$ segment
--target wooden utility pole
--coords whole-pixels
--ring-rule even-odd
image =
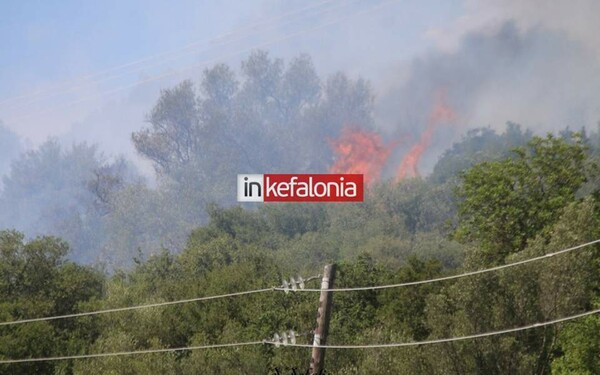
[[[329,322],[331,315],[333,292],[326,290],[333,288],[335,275],[335,264],[329,264],[325,266],[321,286],[321,290],[317,315],[317,326],[314,333],[313,347],[310,365],[310,374],[314,375],[319,374],[323,371],[323,365],[324,361],[325,349],[317,346],[321,345],[325,345],[328,332]]]

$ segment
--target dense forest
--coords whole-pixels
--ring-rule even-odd
[[[372,286],[430,279],[512,263],[573,247],[600,238],[600,131],[566,129],[556,134],[536,134],[510,122],[501,133],[485,127],[470,130],[440,156],[430,175],[396,180],[384,177],[369,184],[364,203],[235,205],[234,177],[236,173],[289,172],[326,172],[336,157],[329,144],[351,123],[365,132],[374,132],[373,95],[368,82],[338,73],[321,80],[307,55],[286,63],[259,50],[242,63],[239,74],[223,63],[205,71],[198,84],[189,80],[164,91],[148,115],[148,126],[131,135],[135,149],[152,163],[157,177],[154,187],[125,158],[107,158],[92,145],[76,144],[66,148],[54,139],[19,156],[3,179],[0,201],[0,273],[0,322],[5,322],[202,297],[273,287],[300,274],[304,279],[321,274],[324,264],[337,263],[336,287]],[[526,264],[463,278],[409,287],[334,293],[328,345],[401,343],[468,335],[530,325],[600,308],[600,248],[598,244]],[[250,295],[62,319],[0,325],[0,360],[78,355],[270,340],[276,332],[296,330],[299,343],[311,343],[319,293],[269,291]],[[412,347],[368,349],[328,349],[324,361],[327,374],[600,374],[600,316],[594,315],[573,321],[484,338]],[[310,349],[258,345],[250,346],[80,359],[0,364],[0,374],[149,374],[231,374],[304,373],[308,368]],[[307,287],[319,288],[318,279],[307,282]]]

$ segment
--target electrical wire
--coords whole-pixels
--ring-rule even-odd
[[[385,289],[425,284],[455,279],[481,274],[528,263],[540,260],[586,247],[600,242],[600,238],[593,241],[562,250],[536,257],[516,262],[481,270],[473,271],[460,274],[437,278],[396,284],[382,285],[365,287],[321,289],[309,288],[300,289],[286,288],[282,286],[239,292],[213,296],[200,297],[188,299],[125,307],[69,314],[55,316],[34,318],[3,322],[0,322],[0,326],[7,326],[42,321],[62,319],[117,312],[172,305],[203,301],[245,295],[260,293],[271,291],[298,292],[319,292],[323,291],[342,292],[373,290]],[[320,276],[312,276],[304,281],[307,282],[317,278]]]
[[[43,321],[55,320],[79,317],[127,311],[150,308],[174,305],[227,298],[273,291],[277,287],[266,288],[218,295],[200,297],[170,301],[138,305],[125,307],[115,308],[69,314],[34,318],[11,321],[0,322],[0,326],[6,326],[22,324]],[[320,275],[308,277],[304,282],[308,282],[321,277]]]
[[[274,289],[280,291],[303,292],[320,292],[324,291],[339,292],[364,291],[369,290],[374,290],[394,288],[409,286],[426,284],[455,279],[481,274],[499,270],[553,257],[553,256],[569,252],[589,246],[600,242],[600,238],[593,241],[566,249],[536,257],[524,260],[484,269],[462,273],[462,274],[453,275],[431,279],[394,284],[373,286],[361,287],[337,288],[323,289],[309,288],[292,290],[279,287]]]
[[[266,288],[254,290],[211,296],[201,297],[179,300],[140,305],[108,309],[86,312],[44,317],[35,318],[1,322],[0,326],[5,326],[29,323],[34,322],[54,320],[79,317],[102,314],[111,313],[157,307],[189,303],[194,302],[205,301],[246,295],[255,294],[273,291],[273,287],[269,288]]]
[[[499,335],[521,331],[552,325],[600,313],[600,309],[594,310],[566,317],[544,322],[532,324],[525,326],[507,329],[477,334],[438,339],[410,342],[397,343],[379,344],[353,345],[322,345],[300,344],[278,344],[281,346],[312,348],[316,347],[330,349],[361,349],[382,348],[399,347],[418,346],[436,344],[459,341],[474,339]],[[265,344],[276,345],[277,343],[270,341],[265,341]]]
[[[323,345],[280,343],[268,340],[208,345],[172,348],[154,349],[135,351],[128,351],[105,353],[99,353],[65,356],[13,359],[6,359],[0,360],[0,364],[8,364],[49,361],[84,359],[118,356],[172,352],[219,348],[236,347],[259,345],[274,345],[278,347],[290,347],[336,349],[367,349],[429,345],[443,343],[474,339],[510,333],[552,325],[600,313],[600,309],[590,311],[545,322],[537,323],[526,326],[470,335],[453,337],[441,339],[428,340],[412,342],[380,344],[352,345]]]
[[[251,341],[249,342],[233,343],[206,345],[172,348],[154,349],[135,351],[128,351],[105,353],[98,353],[67,356],[45,357],[35,358],[13,359],[0,360],[0,364],[10,364],[32,362],[54,361],[63,360],[84,359],[119,356],[125,356],[141,354],[164,353],[168,352],[187,351],[203,349],[208,349],[260,345],[264,344],[264,341]]]

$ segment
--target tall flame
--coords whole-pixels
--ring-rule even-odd
[[[420,176],[418,169],[418,164],[422,155],[430,144],[435,130],[439,124],[453,122],[457,119],[457,115],[447,103],[446,96],[444,91],[440,91],[436,96],[436,101],[433,109],[430,115],[428,123],[418,142],[411,147],[409,151],[402,160],[397,173],[397,182],[408,176],[415,177]]]
[[[381,177],[382,170],[397,143],[384,144],[381,135],[356,128],[343,128],[340,138],[328,141],[335,155],[335,162],[330,168],[330,173],[350,173],[363,174],[367,184]],[[420,176],[418,165],[421,158],[429,146],[437,128],[440,124],[456,122],[458,116],[447,103],[445,90],[439,90],[436,95],[435,101],[426,126],[417,143],[411,146],[408,152],[402,159],[397,171],[396,178],[398,182],[407,177],[416,177]]]
[[[379,134],[358,129],[344,128],[341,135],[338,139],[329,141],[335,156],[335,162],[330,168],[330,173],[350,173],[363,174],[365,183],[367,184],[380,178],[382,170],[395,145],[384,145],[382,138]]]

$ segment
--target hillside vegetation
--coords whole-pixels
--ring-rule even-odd
[[[484,129],[472,132],[443,155],[430,178],[381,183],[371,186],[363,204],[265,204],[256,209],[212,205],[207,209],[208,223],[193,230],[180,254],[156,247],[151,255],[141,252],[130,269],[107,274],[67,259],[69,245],[61,239],[48,236],[27,240],[17,231],[0,231],[0,321],[7,321],[215,295],[277,286],[291,276],[316,276],[329,261],[338,263],[337,287],[371,286],[423,280],[501,265],[561,250],[600,238],[600,205],[596,167],[597,133],[589,136],[566,131],[557,136],[536,137],[511,124],[503,135]],[[595,245],[531,263],[465,278],[410,287],[335,293],[328,344],[368,344],[418,341],[466,335],[523,326],[600,308],[600,248]],[[311,343],[319,294],[270,291],[252,295],[66,319],[0,326],[0,357],[10,359],[143,350],[270,339],[274,333],[292,329],[304,334],[298,342]],[[508,374],[594,374],[600,372],[600,318],[596,315],[575,321],[486,338],[406,348],[327,350],[326,371],[337,374]],[[56,373],[171,374],[256,374],[308,369],[310,349],[258,345],[253,346],[74,360],[0,365],[0,374]],[[307,285],[318,288],[318,280]]]

